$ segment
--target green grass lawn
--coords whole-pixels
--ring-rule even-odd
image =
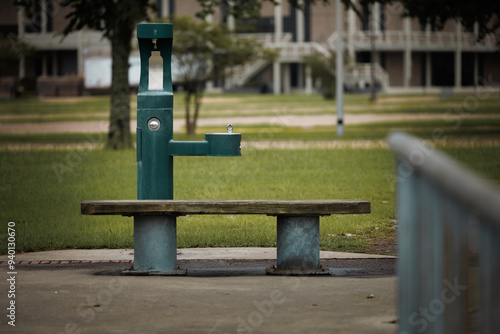
[[[109,111],[110,100],[109,96],[100,96],[96,97],[64,98],[36,98],[32,97],[16,99],[0,99],[0,115],[32,115],[36,116],[74,114],[108,113]]]
[[[394,237],[395,212],[394,193],[394,163],[392,153],[386,148],[356,149],[256,149],[248,147],[239,158],[175,157],[175,199],[366,199],[372,203],[372,213],[368,215],[350,215],[321,218],[321,249],[361,252],[366,251],[374,240]],[[70,248],[133,248],[133,219],[115,216],[80,216],[80,203],[84,200],[115,199],[136,199],[136,174],[135,151],[74,150],[58,149],[52,150],[0,151],[0,236],[1,254],[6,252],[7,222],[16,222],[16,245],[18,251]],[[385,122],[355,125],[346,124],[343,138],[336,137],[334,126],[320,126],[309,129],[282,127],[271,125],[244,125],[238,128],[245,142],[265,141],[384,140],[391,130],[400,129],[431,141],[456,158],[477,170],[492,182],[500,184],[500,118],[463,118],[452,120],[446,118],[446,114],[463,112],[469,97],[461,96],[445,99],[429,96],[382,96],[376,104],[369,103],[366,96],[346,95],[346,112],[361,113],[425,112],[443,114],[440,118],[432,120]],[[276,246],[276,218],[263,216],[228,216],[191,216],[178,218],[178,247]],[[324,101],[321,96],[221,95],[208,95],[201,112],[204,117],[257,114],[271,116],[276,114],[333,113],[335,101]],[[110,97],[93,97],[81,99],[44,99],[0,100],[0,115],[9,115],[9,122],[48,117],[54,120],[69,120],[94,119],[107,112]],[[105,143],[105,134],[22,134],[10,135],[0,134],[0,144],[15,143],[70,144]],[[491,96],[480,101],[473,112],[500,115],[500,98]],[[437,133],[451,139],[460,139],[479,144],[475,147],[444,146],[435,138]],[[175,140],[198,140],[203,138],[203,133],[221,130],[207,127],[198,129],[198,135],[192,136],[176,133]],[[175,101],[176,116],[183,117],[182,93]],[[485,145],[490,140],[497,144]]]
[[[196,157],[175,157],[175,199],[366,199],[372,203],[372,213],[368,215],[352,215],[323,217],[321,225],[321,249],[361,252],[368,248],[370,240],[394,236],[394,166],[392,154],[386,149],[341,149],[335,150],[311,149],[307,150],[249,150],[240,157],[224,158]],[[133,248],[133,219],[116,216],[80,216],[80,203],[84,200],[115,199],[136,199],[136,168],[134,151],[38,151],[0,152],[0,194],[2,230],[0,236],[1,251],[5,254],[7,222],[14,221],[16,225],[18,251],[70,248]],[[229,216],[191,216],[178,218],[178,247],[276,246],[276,218],[263,216]],[[500,182],[500,165],[496,157],[500,156],[500,147],[473,149],[448,149],[449,153],[477,169],[494,182]]]
[[[370,199],[373,204],[372,215],[324,217],[322,227],[322,249],[362,251],[366,248],[365,239],[391,231],[394,211],[392,181],[392,159],[388,150],[340,150],[336,151],[320,150],[293,151],[289,150],[250,150],[241,157],[227,158],[192,157],[175,157],[175,199]],[[92,151],[55,151],[1,152],[1,200],[3,209],[0,215],[0,221],[16,221],[18,251],[63,248],[133,247],[132,219],[120,217],[81,216],[79,210],[80,202],[87,199],[136,199],[136,171],[134,151],[114,152],[96,150]],[[178,239],[180,247],[274,246],[276,241],[275,218],[262,216],[190,216],[179,218]],[[5,245],[6,233],[2,231],[0,244]],[[346,233],[356,234],[356,238],[341,236]]]

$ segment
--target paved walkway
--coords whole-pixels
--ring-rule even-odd
[[[183,277],[143,277],[117,276],[131,260],[131,250],[71,250],[16,254],[15,274],[9,274],[3,263],[4,277],[16,279],[14,287],[4,278],[0,284],[0,309],[4,310],[0,318],[0,332],[7,333],[242,333],[397,333],[395,299],[396,276],[379,274],[335,275],[323,277],[282,277],[261,275],[262,268],[275,260],[275,248],[230,248],[226,249],[183,249],[179,259],[180,264],[200,273]],[[353,266],[382,261],[394,264],[394,258],[360,254],[322,252],[322,259],[330,266]],[[8,302],[15,299],[15,327],[8,325]],[[16,299],[8,297],[8,289],[15,289]],[[0,261],[5,261],[7,256],[1,256]],[[54,261],[51,265],[42,261]],[[340,268],[334,268],[338,274]]]
[[[323,115],[287,115],[265,116],[233,116],[210,118],[200,118],[198,121],[198,126],[220,126],[221,132],[225,132],[227,123],[232,123],[236,132],[238,129],[238,125],[259,124],[266,124],[271,126],[288,127],[299,127],[308,128],[316,126],[332,126],[337,124],[337,119],[336,115],[321,114]],[[108,133],[109,123],[106,119],[101,121],[39,122],[34,123],[30,122],[14,123],[0,123],[0,133],[5,134],[33,134],[56,133]],[[344,115],[344,124],[350,124],[348,125],[381,122],[391,122],[414,120],[445,120],[449,121],[467,118],[498,118],[499,116],[495,114],[471,114],[467,115],[453,114],[393,114],[348,114]],[[183,118],[175,118],[173,126],[174,132],[179,132],[183,129],[185,122]],[[137,125],[137,120],[131,120],[131,131],[135,133]]]
[[[16,261],[30,262],[31,261],[65,261],[69,260],[78,261],[84,260],[97,261],[133,261],[133,249],[71,249],[69,250],[58,250],[16,254]],[[276,248],[256,248],[237,247],[233,248],[185,248],[178,250],[182,253],[177,256],[177,260],[219,260],[223,259],[228,260],[276,260]],[[320,251],[320,259],[365,259],[388,258],[395,258],[390,256],[371,254],[352,253]],[[7,261],[9,256],[0,254],[0,261]]]

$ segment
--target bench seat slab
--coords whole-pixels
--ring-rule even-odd
[[[363,200],[115,200],[102,200],[100,201],[84,201],[81,205],[81,213],[85,215],[119,215],[128,216],[151,215],[169,215],[180,216],[184,215],[225,214],[262,214],[274,216],[281,215],[294,215],[309,216],[340,214],[365,214],[370,213],[370,202]]]

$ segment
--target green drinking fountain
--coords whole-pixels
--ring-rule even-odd
[[[224,157],[241,155],[241,134],[233,133],[231,124],[227,125],[227,133],[207,133],[204,141],[173,141],[173,95],[171,73],[171,65],[173,34],[173,24],[157,23],[143,23],[137,25],[137,34],[141,64],[140,80],[137,98],[137,184],[139,200],[164,200],[173,199],[173,156],[217,156]],[[139,275],[174,275],[185,274],[186,271],[177,267],[176,215],[146,215],[134,217],[134,268],[127,273]]]

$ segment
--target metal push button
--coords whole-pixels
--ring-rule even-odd
[[[156,131],[160,129],[161,123],[159,119],[155,117],[154,117],[148,120],[148,128],[152,131]]]

